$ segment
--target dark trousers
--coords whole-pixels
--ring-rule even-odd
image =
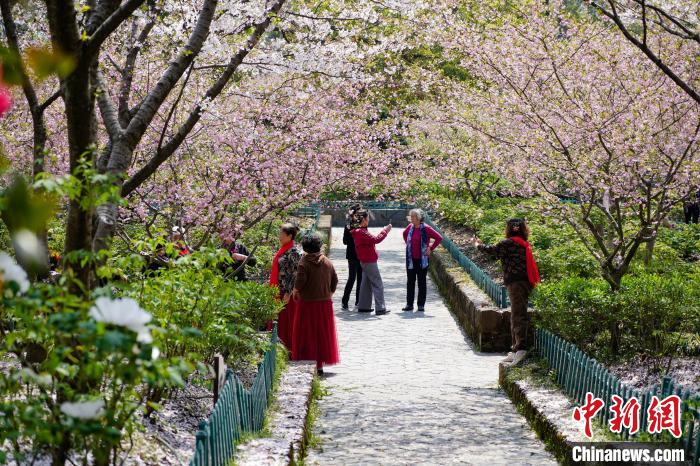
[[[357,282],[355,297],[355,305],[359,303],[360,288],[362,280],[362,269],[359,260],[355,259],[348,259],[349,273],[348,280],[345,286],[342,301],[343,306],[348,306],[351,293],[356,280]]]
[[[685,223],[688,224],[693,223],[697,224],[699,220],[700,214],[700,204],[696,203],[691,203],[693,204],[688,204],[684,205],[684,209]]]
[[[427,278],[428,268],[421,268],[421,259],[413,259],[413,269],[407,269],[407,303],[408,307],[412,307],[414,302],[416,279],[418,282],[418,296],[417,301],[418,307],[424,307],[426,299],[427,289]]]
[[[528,300],[531,289],[530,283],[526,281],[519,281],[506,285],[511,303],[511,316],[510,321],[512,345],[512,351],[527,350],[527,339],[529,322],[529,318],[527,313],[528,305]]]

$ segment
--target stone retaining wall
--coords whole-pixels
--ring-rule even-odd
[[[573,409],[577,406],[557,387],[544,386],[539,382],[521,372],[515,373],[503,363],[499,367],[499,384],[526,419],[532,428],[545,443],[547,447],[557,458],[560,464],[568,465],[572,464],[572,449],[575,443],[595,441],[600,442],[610,441],[596,422],[593,423],[594,439],[587,439],[583,434],[580,427],[572,418]]]
[[[492,300],[473,282],[469,276],[452,258],[448,251],[441,247],[432,254],[430,272],[432,277],[438,286],[444,298],[464,329],[479,351],[490,352],[496,352],[509,351],[511,346],[510,325],[510,310],[496,307]]]
[[[269,413],[270,417],[268,421],[270,437],[258,438],[237,446],[235,461],[236,466],[279,466],[294,465],[301,461],[305,447],[307,414],[312,393],[312,383],[316,370],[314,361],[302,361],[294,362],[290,361],[287,370],[282,376],[276,395],[275,406]]]

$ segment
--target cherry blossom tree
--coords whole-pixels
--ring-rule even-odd
[[[357,88],[349,85],[312,86],[304,81],[267,77],[268,82],[260,89],[260,80],[254,81],[255,85],[242,85],[237,88],[237,96],[224,100],[232,107],[242,109],[224,118],[224,108],[210,109],[206,117],[206,131],[173,158],[153,177],[137,190],[131,209],[135,215],[144,220],[158,214],[171,223],[179,223],[188,228],[195,226],[201,227],[207,232],[229,233],[250,227],[273,213],[279,213],[299,203],[317,199],[328,188],[362,192],[396,171],[401,164],[401,150],[394,145],[383,147],[378,142],[387,135],[391,138],[396,132],[389,119],[385,124],[368,125],[366,120],[373,110],[370,106],[357,104]]]
[[[403,47],[402,32],[396,25],[422,8],[419,4],[404,10],[401,2],[345,1],[323,3],[274,1],[203,0],[181,4],[127,0],[123,2],[101,1],[82,5],[51,0],[32,11],[6,2],[2,8],[6,40],[17,56],[24,58],[33,41],[16,33],[19,23],[24,31],[38,31],[37,38],[53,44],[54,51],[73,60],[72,70],[56,81],[49,80],[36,90],[23,60],[19,66],[28,112],[33,118],[34,133],[21,141],[31,140],[36,160],[46,160],[47,146],[58,152],[56,168],[66,167],[85,193],[93,181],[107,179],[114,188],[101,197],[98,205],[87,205],[80,193],[69,201],[65,251],[105,249],[119,222],[117,204],[141,189],[184,149],[190,150],[195,140],[208,131],[200,124],[207,113],[236,117],[229,104],[237,105],[235,84],[245,80],[265,80],[266,75],[345,80],[361,88],[373,80],[365,65],[366,57],[388,49]],[[76,265],[77,277],[89,285],[90,272]],[[46,111],[54,111],[55,118],[46,126]],[[35,164],[35,176],[45,167]],[[352,157],[343,166],[352,165]]]
[[[591,0],[589,3],[615,26],[626,40],[640,51],[672,81],[696,102],[700,103],[700,84],[698,76],[698,65],[696,57],[700,49],[700,6],[696,1],[688,0],[669,2],[638,0],[607,0],[603,1]]]
[[[477,140],[486,138],[494,144],[480,144],[480,151],[496,149],[501,172],[525,194],[538,195],[550,200],[550,209],[571,225],[599,264],[604,277],[616,291],[640,246],[653,241],[659,228],[672,208],[684,200],[692,177],[697,175],[698,134],[700,129],[698,104],[628,43],[619,41],[607,26],[599,22],[569,17],[565,11],[553,11],[544,4],[530,11],[517,11],[501,16],[489,26],[471,27],[456,20],[450,33],[452,50],[462,56],[462,64],[474,74],[476,85],[460,86],[452,96],[451,115]],[[561,196],[575,198],[576,204],[558,202]]]

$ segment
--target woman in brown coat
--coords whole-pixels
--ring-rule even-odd
[[[332,263],[321,251],[322,241],[316,233],[305,236],[301,241],[304,254],[297,270],[294,292],[294,296],[298,303],[294,325],[292,359],[297,360],[315,360],[319,374],[323,374],[323,366],[337,364],[339,360],[332,296],[337,287],[338,281],[337,275]]]

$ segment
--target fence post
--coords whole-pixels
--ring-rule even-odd
[[[699,426],[696,436],[696,441],[693,462],[694,466],[698,466],[700,463],[700,428]],[[695,408],[695,417],[700,425],[700,408]],[[698,401],[698,397],[696,397],[696,401]]]
[[[195,455],[198,451],[202,452],[201,458],[201,462],[198,462],[196,466],[212,466],[211,461],[211,457],[209,425],[208,421],[202,420],[199,424],[199,429],[196,434],[196,440]],[[197,447],[202,446],[201,450]]]
[[[226,381],[226,374],[227,370],[225,362],[223,356],[217,353],[214,358],[214,369],[215,375],[213,383],[213,402],[215,406],[219,398],[221,391],[223,388]]]

